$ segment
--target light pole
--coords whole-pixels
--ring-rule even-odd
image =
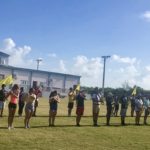
[[[103,76],[102,89],[103,97],[104,95],[104,90],[105,78],[105,71],[106,61],[109,57],[110,59],[110,56],[102,56],[102,57],[104,61],[103,72]]]
[[[37,70],[39,70],[39,65],[42,60],[42,58],[39,58],[35,61],[37,61]]]

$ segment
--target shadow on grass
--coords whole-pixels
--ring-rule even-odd
[[[145,127],[143,126],[147,127],[145,126],[150,126],[150,124],[146,125],[141,124],[139,125],[132,124],[132,123],[124,125],[118,124],[115,123],[114,125],[113,123],[109,125],[109,126],[105,124],[99,124],[98,126],[88,125],[83,125],[81,124],[80,126],[72,125],[59,125],[51,126],[45,125],[33,126],[32,125],[30,129],[39,128],[66,128],[70,127],[81,128],[87,127],[96,128],[104,127],[108,128],[115,127],[125,127],[129,126],[142,127],[140,126]],[[16,126],[15,129],[24,129],[24,126]],[[6,127],[0,127],[0,130],[7,129],[9,128]]]

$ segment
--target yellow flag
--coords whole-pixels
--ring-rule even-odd
[[[136,95],[136,85],[133,90],[132,95]]]
[[[12,75],[10,75],[5,78],[1,80],[0,81],[0,85],[5,84],[5,85],[9,85],[13,83],[13,80]]]
[[[80,90],[80,84],[78,84],[75,90],[81,91]]]

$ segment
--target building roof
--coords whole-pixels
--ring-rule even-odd
[[[9,55],[0,51],[0,56],[9,57]]]
[[[12,69],[16,70],[27,71],[39,73],[53,74],[60,75],[65,75],[75,77],[81,78],[81,76],[77,75],[67,74],[55,72],[45,71],[32,69],[24,68],[17,67],[6,65],[8,66],[2,65],[0,65],[1,68],[6,68],[10,69],[14,70]]]

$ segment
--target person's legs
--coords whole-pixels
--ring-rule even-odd
[[[36,113],[38,105],[38,100],[35,100],[35,104],[34,109],[33,116],[36,117]]]
[[[30,117],[30,112],[27,108],[25,111],[25,118],[24,123],[26,129],[28,125],[29,115]]]
[[[13,127],[13,124],[12,126],[14,118],[16,110],[16,108],[13,108],[12,111],[12,115],[10,123],[11,127]]]
[[[99,105],[95,105],[94,107],[93,105],[93,125],[96,126],[97,126],[97,123],[99,114],[100,106]]]
[[[110,118],[112,110],[112,107],[107,106],[107,110],[106,121],[106,125],[110,125]]]
[[[136,125],[139,125],[140,119],[140,112],[138,111],[136,111],[136,116],[135,121]]]
[[[1,104],[0,109],[0,117],[4,116],[3,115],[4,106],[4,102],[0,102],[1,103],[0,106]]]
[[[20,116],[22,116],[24,105],[24,103],[21,103],[20,110],[20,114],[19,112]]]
[[[32,109],[29,113],[29,116],[27,122],[27,128],[31,128],[30,127],[29,123],[31,118],[33,114],[33,113]]]
[[[56,125],[55,124],[55,118],[57,113],[58,112],[54,111],[52,113],[52,126]]]
[[[76,125],[79,126],[80,126],[81,115],[77,115],[76,120]]]
[[[68,116],[71,116],[71,110],[72,109],[68,108]]]
[[[149,110],[147,108],[145,111],[144,120],[144,124],[147,125],[147,118],[149,114]]]
[[[52,123],[51,118],[52,120],[52,113],[50,109],[49,111],[49,125],[50,127]]]

